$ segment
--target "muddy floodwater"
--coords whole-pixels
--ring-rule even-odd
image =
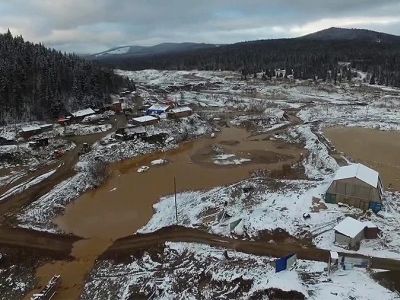
[[[160,200],[161,196],[173,194],[174,190],[174,176],[176,179],[178,192],[189,190],[200,190],[233,183],[248,177],[256,169],[281,169],[284,164],[291,164],[299,161],[304,150],[300,145],[286,144],[280,141],[259,140],[255,137],[249,138],[250,134],[245,129],[235,128],[225,128],[214,138],[203,138],[181,145],[178,149],[164,153],[157,153],[110,165],[110,178],[100,187],[86,193],[69,205],[62,216],[58,217],[53,221],[64,231],[85,238],[75,244],[71,254],[75,259],[70,262],[60,261],[47,264],[37,270],[38,279],[43,285],[54,274],[61,274],[64,281],[56,299],[75,299],[79,297],[85,276],[91,269],[95,260],[114,240],[134,233],[149,221],[153,213],[153,204]],[[229,159],[217,164],[215,162],[218,155],[233,157],[243,164],[225,165]],[[160,158],[168,161],[167,165],[151,166],[149,162]],[[138,173],[137,169],[145,164],[151,168],[146,172]],[[177,199],[179,207],[179,194]]]
[[[325,134],[338,150],[344,153],[346,157],[350,158],[353,162],[360,162],[380,172],[385,187],[390,187],[400,191],[400,133],[393,131],[382,131],[374,129],[338,127],[332,127],[325,130]]]

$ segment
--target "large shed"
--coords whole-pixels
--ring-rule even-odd
[[[365,210],[371,209],[376,212],[382,208],[382,202],[383,186],[378,172],[362,164],[352,164],[352,165],[341,167],[336,173],[334,178],[325,195],[325,201],[328,203],[344,203]]]

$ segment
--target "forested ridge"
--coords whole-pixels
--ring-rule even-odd
[[[114,74],[112,70],[82,59],[74,54],[65,54],[52,49],[48,49],[40,44],[25,42],[21,36],[14,37],[9,31],[5,34],[0,34],[0,123],[8,123],[16,121],[43,120],[54,118],[63,114],[67,111],[83,108],[88,106],[99,107],[109,100],[110,93],[115,92],[127,83],[124,79]]]
[[[371,83],[376,83],[394,86],[400,86],[400,37],[389,40],[353,39],[322,39],[304,38],[264,40],[245,42],[213,48],[172,54],[156,55],[138,58],[110,57],[102,62],[108,65],[129,70],[137,70],[149,68],[159,69],[186,70],[194,69],[207,70],[229,70],[240,71],[245,75],[263,71],[268,76],[277,68],[289,70],[287,74],[293,74],[295,78],[317,78],[325,79],[331,76],[336,76],[339,66],[338,62],[351,62],[351,67],[371,74],[372,78]]]

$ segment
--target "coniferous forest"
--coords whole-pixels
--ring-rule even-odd
[[[308,79],[317,77],[324,80],[331,76],[335,77],[340,67],[340,62],[351,62],[350,67],[370,74],[371,83],[400,87],[400,38],[386,41],[356,39],[330,40],[314,38],[295,38],[288,39],[265,40],[246,42],[180,53],[157,55],[142,57],[124,57],[112,56],[103,60],[103,64],[124,69],[137,70],[150,68],[159,69],[186,70],[194,69],[207,70],[228,70],[241,71],[244,76],[252,76],[254,72],[265,72],[264,79],[274,74],[274,69],[287,69],[289,74],[293,74],[295,78]]]
[[[15,37],[9,32],[0,35],[0,123],[8,123],[16,121],[43,120],[55,118],[69,111],[87,107],[98,107],[109,101],[110,93],[115,92],[128,83],[122,78],[115,75],[111,69],[99,66],[95,63],[84,60],[73,54],[64,54],[58,51],[45,48],[42,44],[26,43],[20,35]]]

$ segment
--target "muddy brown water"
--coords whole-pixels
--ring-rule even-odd
[[[164,153],[156,153],[139,158],[112,164],[110,168],[111,175],[107,181],[100,187],[84,194],[67,207],[64,214],[53,221],[64,231],[85,238],[75,244],[71,254],[76,259],[70,262],[64,261],[58,261],[46,264],[38,268],[37,275],[40,285],[44,285],[53,274],[61,274],[63,283],[55,299],[78,299],[86,276],[91,269],[97,257],[101,254],[117,239],[132,234],[147,223],[153,214],[153,204],[159,201],[160,197],[174,193],[173,178],[176,177],[177,187],[178,192],[189,190],[200,190],[233,183],[248,177],[251,172],[256,169],[281,169],[283,164],[289,164],[299,161],[303,149],[298,145],[290,145],[277,141],[269,141],[249,139],[249,134],[245,129],[237,128],[224,128],[215,139],[203,138],[181,145],[178,149]],[[254,161],[240,165],[228,166],[217,166],[212,163],[215,145],[228,154],[234,153],[241,158],[249,158]],[[142,173],[137,173],[138,167],[145,165],[158,158],[168,159],[169,163],[165,165],[151,167],[149,171]]]
[[[400,191],[400,132],[392,131],[383,131],[372,129],[349,127],[331,127],[324,130],[325,134],[338,150],[342,152],[353,161],[362,163],[378,171],[382,177],[385,187],[390,187]]]

